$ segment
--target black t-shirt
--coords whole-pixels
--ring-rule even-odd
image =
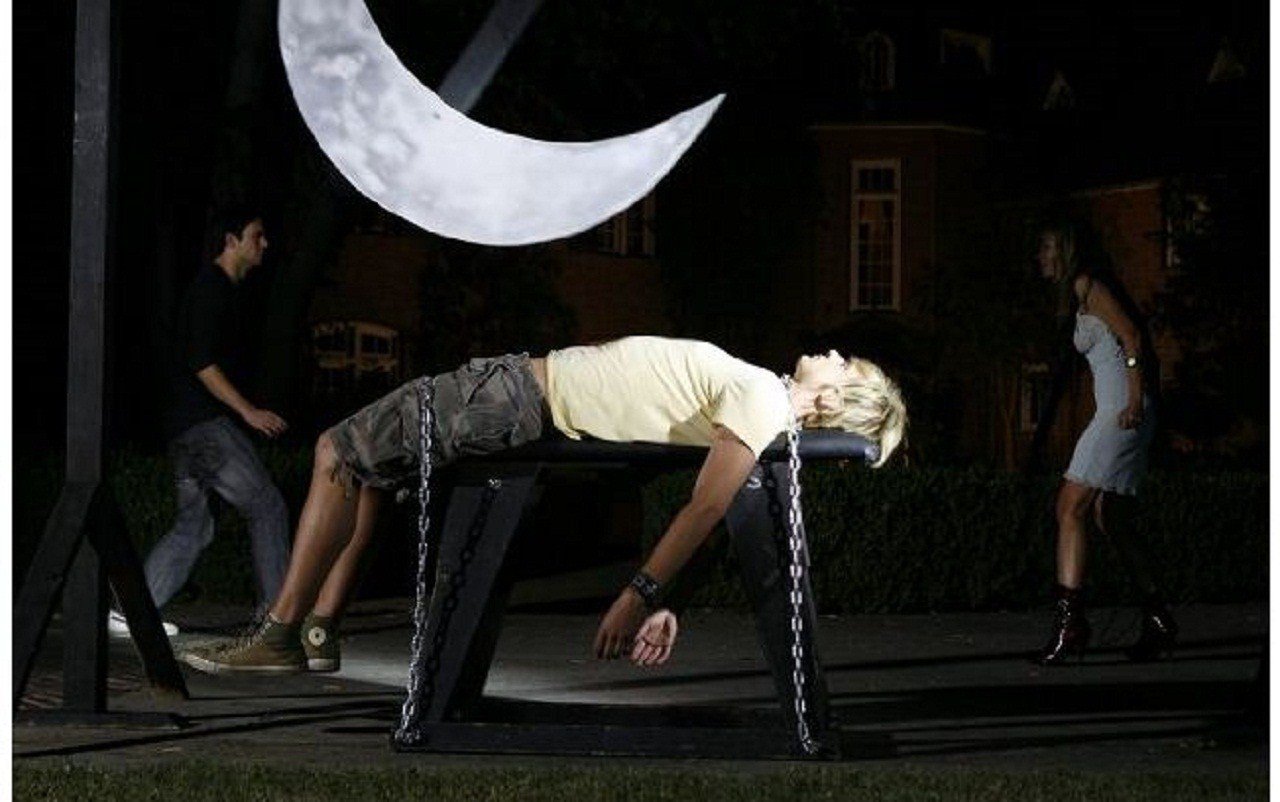
[[[200,269],[187,289],[179,308],[170,348],[169,381],[170,396],[164,413],[166,436],[172,438],[196,424],[227,413],[229,408],[213,396],[194,374],[215,363],[243,393],[242,356],[242,325],[239,294],[235,285],[220,267],[210,263]]]

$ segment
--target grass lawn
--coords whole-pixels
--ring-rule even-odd
[[[951,769],[909,770],[844,767],[784,767],[747,773],[640,768],[598,769],[497,768],[484,771],[465,769],[386,768],[338,771],[291,768],[276,769],[259,764],[187,763],[122,770],[53,763],[14,765],[14,800],[138,801],[227,802],[301,799],[354,801],[428,799],[438,802],[565,800],[680,800],[684,802],[754,802],[758,800],[957,800],[1131,800],[1265,800],[1268,780],[1263,772],[1214,774],[1134,773],[1076,775],[1057,772],[1000,772]]]

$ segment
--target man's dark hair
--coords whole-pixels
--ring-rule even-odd
[[[233,203],[218,207],[215,211],[211,223],[209,244],[210,258],[215,258],[222,252],[225,241],[225,235],[229,233],[238,238],[242,236],[244,229],[252,222],[263,217],[261,210],[256,205],[245,203]]]

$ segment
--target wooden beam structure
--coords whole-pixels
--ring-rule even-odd
[[[61,597],[64,615],[63,706],[59,719],[109,720],[106,705],[107,642],[106,627],[108,574],[129,620],[147,674],[155,687],[186,698],[186,687],[145,584],[140,563],[125,530],[118,506],[103,478],[104,404],[109,246],[111,220],[113,8],[110,0],[80,0],[76,9],[74,114],[72,164],[65,483],[15,604],[13,671],[13,698],[15,714],[56,604]],[[170,727],[177,719],[159,714],[153,722]],[[134,724],[143,723],[136,714],[127,718]]]
[[[827,687],[815,641],[817,618],[807,571],[808,553],[801,554],[806,576],[801,585],[801,641],[807,728],[819,749],[808,753],[799,741],[795,699],[789,539],[786,518],[791,476],[782,439],[766,449],[724,518],[754,613],[762,652],[774,680],[779,706],[766,726],[745,711],[726,717],[723,712],[703,711],[702,718],[672,711],[541,704],[542,718],[511,714],[513,709],[481,694],[495,653],[505,604],[514,577],[507,555],[547,473],[563,469],[625,470],[644,473],[685,468],[704,459],[707,450],[694,447],[573,441],[553,438],[458,464],[436,546],[436,570],[422,638],[426,650],[417,667],[422,680],[408,737],[392,743],[399,751],[732,758],[831,759],[841,755],[841,735],[831,727]],[[806,460],[874,461],[879,451],[864,439],[843,432],[809,431],[801,435],[801,452]]]

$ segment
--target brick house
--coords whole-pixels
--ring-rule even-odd
[[[858,92],[848,102],[831,104],[809,128],[815,156],[814,190],[818,211],[801,262],[812,265],[811,289],[797,307],[810,341],[820,343],[866,318],[908,318],[927,306],[929,286],[941,266],[976,267],[991,254],[982,241],[988,231],[1034,226],[1035,211],[1049,206],[1092,229],[1134,301],[1146,313],[1154,312],[1174,255],[1168,249],[1167,175],[1236,169],[1265,152],[1242,83],[1249,70],[1228,38],[1208,43],[1192,33],[1177,41],[1156,37],[1136,59],[1132,41],[1114,41],[1110,50],[1080,42],[1016,40],[994,26],[939,19],[932,25],[920,14],[867,14],[873,27],[858,39]],[[1022,464],[1047,391],[1048,365],[1031,354],[1013,376],[979,376],[955,403],[965,408],[955,432],[967,454],[1011,467]],[[1064,463],[1093,406],[1087,370],[1080,370],[1058,413],[1046,450],[1050,465]],[[1164,382],[1169,382],[1180,355],[1168,333],[1154,339]],[[1004,255],[1033,269],[1034,244],[1023,254]],[[1125,136],[1108,136],[1117,127]]]
[[[990,24],[927,14],[869,10],[869,27],[853,43],[849,86],[814,107],[808,124],[813,211],[768,307],[760,311],[773,322],[751,357],[781,370],[801,342],[814,343],[860,319],[916,315],[939,266],[979,266],[989,255],[984,232],[1030,219],[1029,210],[1052,203],[1092,225],[1138,306],[1151,310],[1169,264],[1164,176],[1189,168],[1185,154],[1232,136],[1258,150],[1240,131],[1249,104],[1230,95],[1249,66],[1226,41],[1203,48],[1203,64],[1182,56],[1187,42],[1155,42],[1149,64],[1123,60],[1124,46],[1102,53],[1093,45],[1020,36]],[[373,221],[351,236],[312,305],[317,394],[376,373],[378,382],[400,381],[420,364],[421,285],[433,258],[430,238],[376,212]],[[573,342],[590,342],[635,333],[678,334],[662,278],[657,210],[668,187],[584,235],[552,245],[557,296],[574,314]],[[968,455],[1011,467],[1021,462],[1045,396],[1048,365],[1030,355],[1022,366],[958,403],[965,408],[955,435]],[[1051,465],[1063,462],[1092,408],[1087,371],[1080,371],[1048,444]],[[1140,83],[1122,81],[1125,71],[1171,76],[1132,113],[1152,120],[1117,120],[1119,105]],[[1179,140],[1165,134],[1153,106],[1185,111],[1177,99],[1186,95],[1192,107],[1213,110]],[[1156,342],[1166,369],[1178,359],[1168,338]],[[1098,132],[1125,124],[1128,138],[1104,138]],[[1031,245],[1023,255],[1029,270],[1035,254]],[[1174,62],[1195,67],[1172,72]]]
[[[314,293],[309,314],[311,337],[311,380],[313,401],[327,419],[381,393],[425,369],[428,363],[422,340],[425,318],[425,286],[438,259],[437,240],[371,207],[348,237]],[[652,195],[579,237],[550,245],[556,295],[569,310],[574,324],[567,343],[600,341],[637,333],[672,334],[655,253],[654,220],[657,202]]]

